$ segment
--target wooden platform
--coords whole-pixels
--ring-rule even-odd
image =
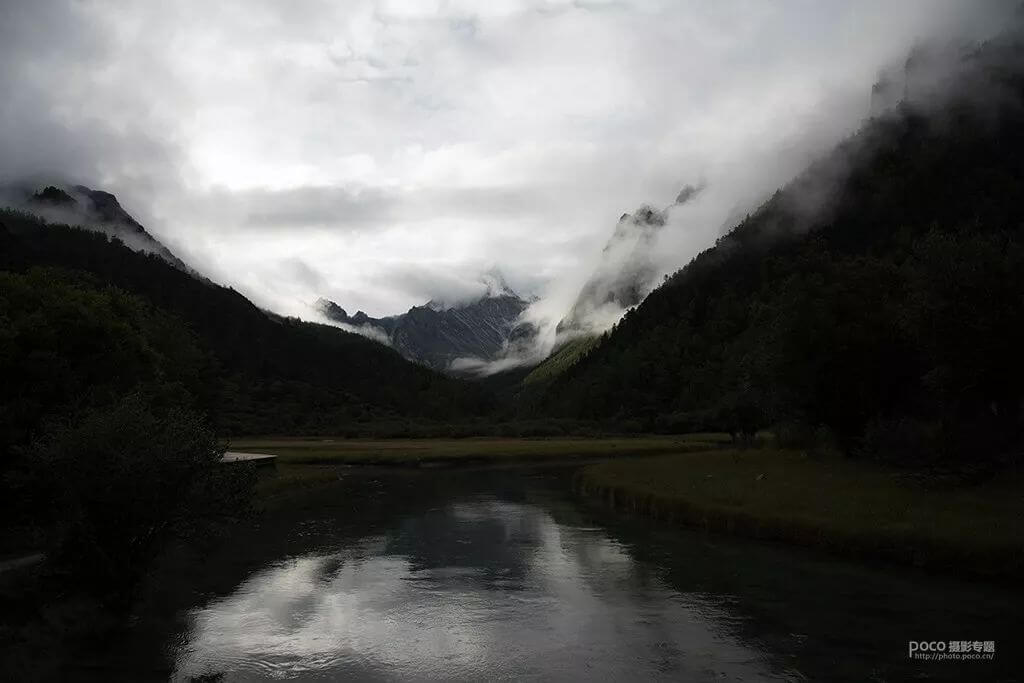
[[[247,462],[252,463],[258,466],[273,466],[277,458],[277,455],[237,452],[229,451],[224,454],[221,460],[222,463],[229,464],[243,462]]]

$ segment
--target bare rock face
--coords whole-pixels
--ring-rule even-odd
[[[601,261],[581,290],[573,306],[557,327],[558,334],[593,334],[602,332],[622,311],[640,303],[653,287],[656,274],[652,259],[652,248],[658,232],[665,226],[666,213],[645,205],[632,214],[624,214],[617,223],[614,233],[604,248]]]
[[[678,194],[673,204],[661,211],[645,204],[631,214],[625,212],[620,218],[611,237],[603,249],[601,260],[581,290],[574,304],[556,328],[556,334],[567,337],[592,336],[604,332],[628,309],[641,303],[657,284],[658,273],[653,258],[658,236],[666,226],[669,209],[689,203],[701,194],[705,184],[686,184]]]
[[[327,318],[368,336],[386,341],[406,358],[440,371],[453,372],[452,363],[458,358],[497,359],[510,344],[522,343],[523,337],[537,334],[532,326],[520,322],[520,317],[530,303],[502,283],[497,287],[488,287],[487,293],[477,300],[452,306],[434,301],[410,309],[404,314],[374,319],[361,311],[351,316],[334,302],[322,298],[317,304],[318,310]]]

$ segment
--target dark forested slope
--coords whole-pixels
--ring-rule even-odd
[[[237,292],[194,277],[153,255],[136,252],[102,234],[63,226],[49,225],[24,214],[8,211],[0,213],[0,270],[19,272],[42,266],[89,273],[100,286],[111,286],[140,297],[178,320],[195,335],[200,349],[211,356],[210,380],[214,385],[208,406],[223,433],[294,433],[347,430],[367,422],[405,418],[450,419],[480,412],[488,406],[480,389],[442,376],[406,361],[388,347],[331,327],[279,317],[259,309]],[[60,320],[53,318],[54,335],[64,334]]]
[[[635,428],[668,430],[719,427],[741,432],[780,423],[827,428],[847,451],[900,459],[1016,457],[1024,423],[1024,225],[1024,104],[1020,41],[1009,38],[965,56],[962,89],[926,108],[905,103],[865,124],[862,130],[808,170],[676,274],[625,317],[597,348],[566,371],[547,391],[541,409],[565,416],[620,421]]]

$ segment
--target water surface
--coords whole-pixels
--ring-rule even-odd
[[[563,470],[511,468],[461,472],[353,473],[334,486],[304,498],[303,505],[237,531],[229,542],[168,564],[156,573],[138,610],[133,635],[140,658],[155,641],[172,680],[222,674],[222,680],[567,680],[782,681],[1017,680],[1012,660],[1020,640],[1018,594],[886,567],[867,568],[788,548],[687,532],[612,514],[574,499]],[[997,640],[995,662],[923,663],[907,660],[907,640]]]

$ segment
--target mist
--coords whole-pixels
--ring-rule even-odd
[[[496,267],[521,296],[536,299],[523,318],[539,330],[533,344],[513,343],[497,365],[478,364],[481,372],[537,360],[558,342],[558,329],[590,281],[606,289],[628,263],[643,271],[640,297],[688,261],[873,113],[872,87],[886,70],[901,66],[915,44],[980,40],[1002,27],[1017,3],[938,1],[831,3],[618,3],[522,2],[492,5],[358,2],[335,8],[310,1],[282,7],[273,2],[123,6],[56,1],[6,4],[0,11],[0,85],[8,96],[0,112],[0,182],[79,183],[115,193],[123,207],[191,267],[279,314],[316,319],[313,304],[322,297],[380,318],[429,301],[458,302],[480,295],[481,274]],[[612,241],[620,218],[649,205],[665,222],[644,238]],[[590,334],[608,328],[631,304],[602,297],[579,320]]]
[[[539,362],[561,344],[578,336],[592,336],[606,331],[659,284],[751,214],[777,190],[790,183],[790,199],[804,223],[808,224],[828,211],[832,193],[862,149],[843,147],[837,155],[836,148],[873,117],[885,117],[902,107],[932,118],[934,125],[941,125],[942,108],[952,95],[969,98],[984,109],[1002,95],[987,78],[975,78],[971,72],[985,68],[966,59],[978,43],[1003,34],[1020,16],[1009,4],[1004,7],[1006,21],[981,21],[942,25],[929,34],[919,34],[897,54],[877,56],[873,70],[857,65],[875,76],[870,88],[854,78],[823,89],[814,107],[795,116],[770,122],[757,138],[725,149],[707,150],[699,163],[696,153],[691,167],[698,182],[684,185],[674,202],[660,209],[647,205],[621,216],[604,248],[575,272],[552,284],[522,318],[540,331],[528,344],[511,345],[505,355],[492,363],[467,358],[462,366],[484,375]]]

